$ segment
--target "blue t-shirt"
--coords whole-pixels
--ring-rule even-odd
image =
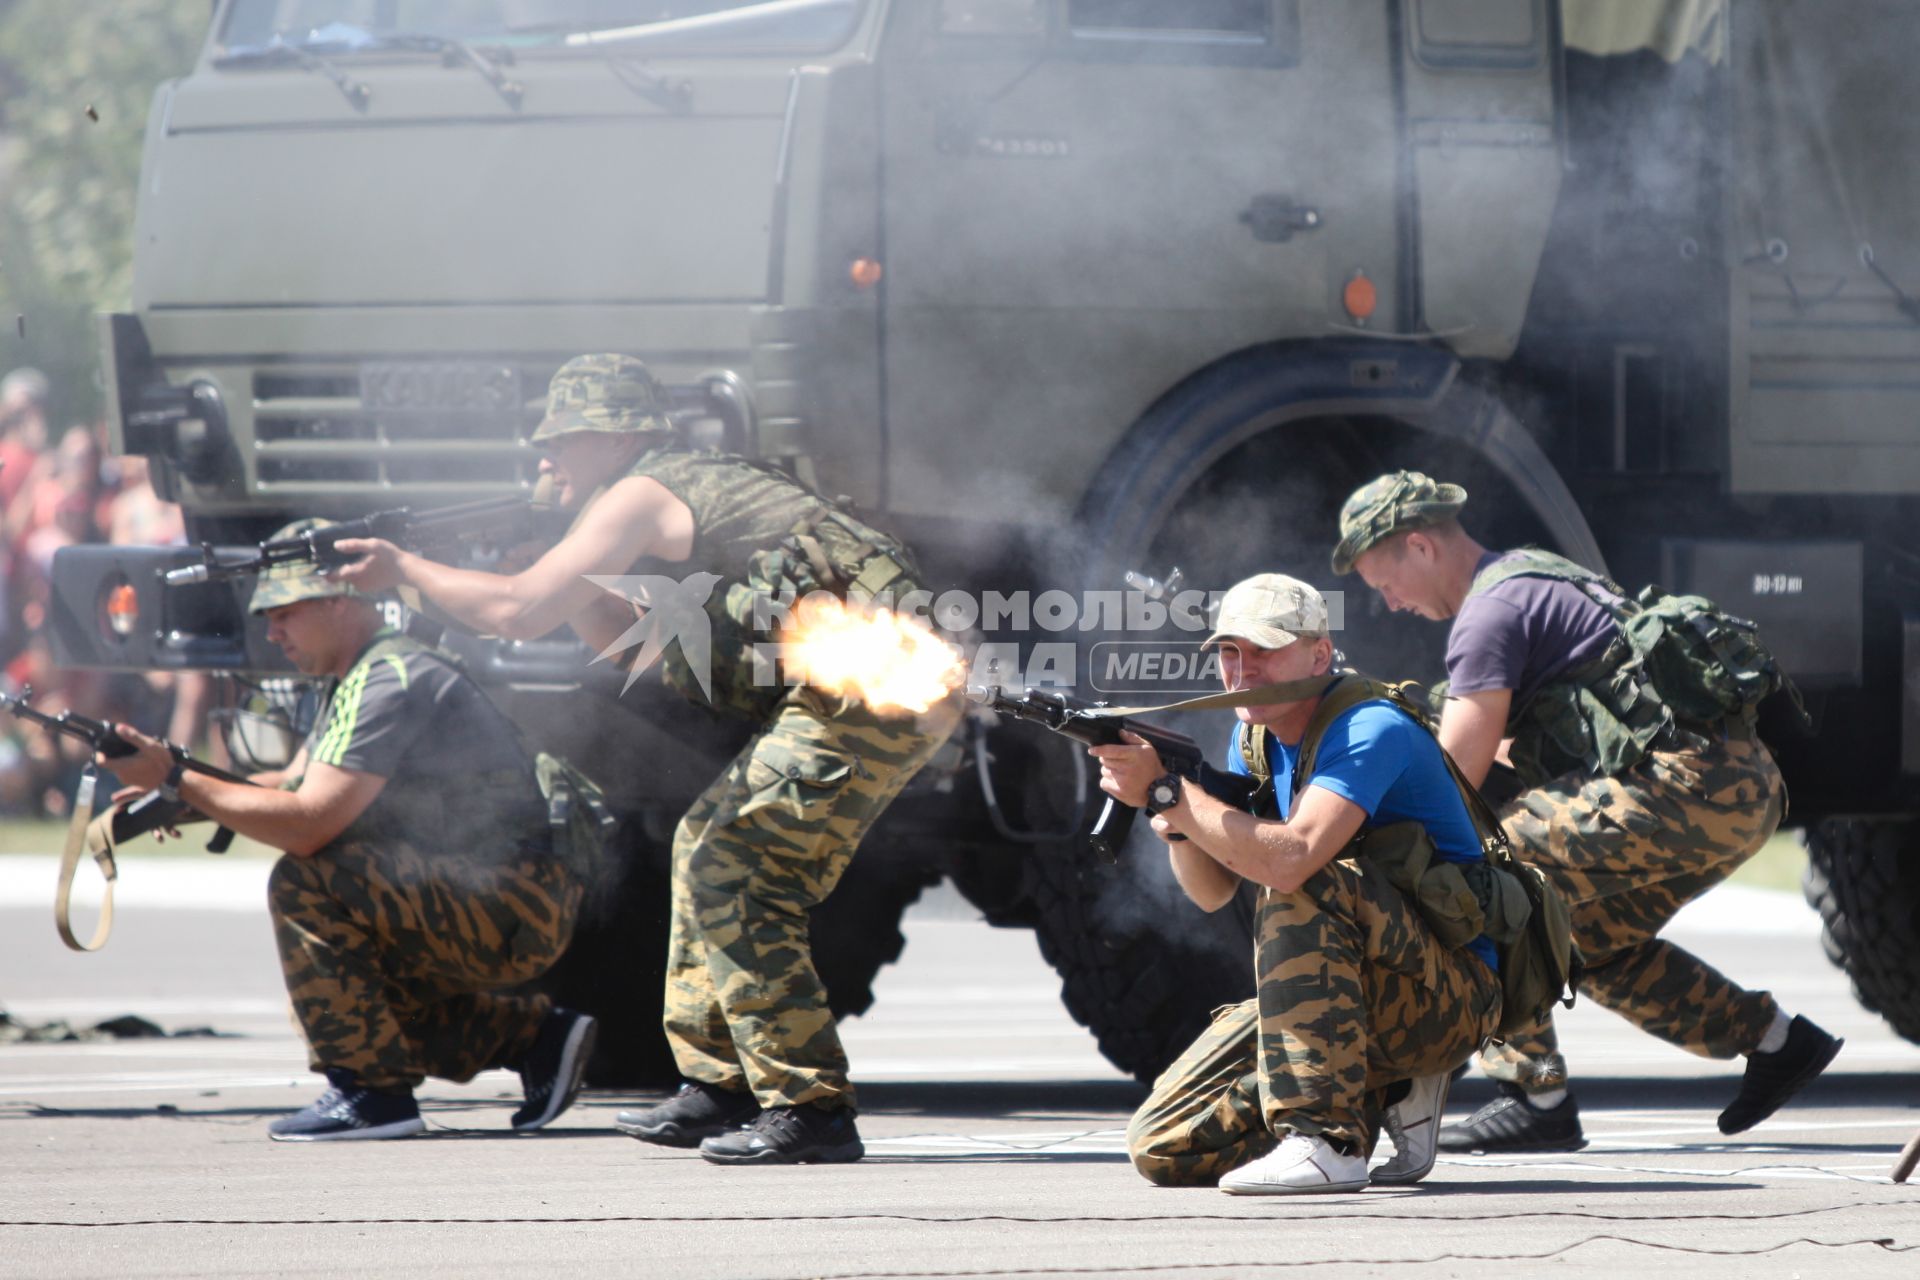
[[[1364,810],[1372,827],[1417,820],[1426,828],[1440,860],[1458,863],[1483,862],[1480,838],[1433,735],[1386,701],[1362,703],[1336,717],[1323,735],[1309,784],[1332,792]],[[1281,820],[1290,816],[1299,744],[1284,744],[1269,735],[1269,764],[1273,771],[1273,803]],[[1228,745],[1227,770],[1243,775],[1249,773],[1238,748],[1245,725],[1237,725]],[[1492,942],[1483,935],[1466,948],[1497,971],[1497,959]]]

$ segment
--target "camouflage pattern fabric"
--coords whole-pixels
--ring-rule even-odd
[[[329,579],[312,561],[294,561],[273,566],[258,575],[248,606],[249,612],[256,614],[301,600],[337,596],[358,596],[363,594],[349,584]],[[332,526],[336,522],[317,518],[307,518],[290,523],[273,533],[267,542],[288,541],[314,530]]]
[[[407,845],[343,842],[308,857],[282,856],[269,876],[269,905],[289,995],[309,1044],[312,1069],[348,1069],[376,1089],[412,1088],[429,1075],[460,1082],[489,1067],[511,1064],[527,1051],[552,1004],[546,996],[502,993],[545,972],[566,948],[582,893],[579,882],[554,858],[479,861],[426,855]]]
[[[1654,750],[1642,763],[1612,778],[1576,772],[1520,796],[1499,815],[1517,856],[1540,869],[1566,899],[1587,968],[1579,992],[1657,1037],[1701,1056],[1724,1059],[1752,1052],[1779,1010],[1770,993],[1746,991],[1689,952],[1655,936],[1681,907],[1725,879],[1765,843],[1781,821],[1785,795],[1780,773],[1767,748],[1747,732],[1712,738],[1678,733],[1678,749]],[[1485,1051],[1480,1063],[1489,1075],[1537,1092],[1562,1087],[1568,1078],[1550,1019]]]
[[[665,448],[643,453],[627,474],[652,479],[682,501],[692,513],[697,533],[692,558],[675,572],[698,567],[724,579],[704,603],[711,625],[711,699],[706,699],[680,645],[672,646],[662,660],[664,683],[694,701],[705,701],[718,712],[765,723],[785,696],[778,672],[771,681],[755,666],[753,645],[778,638],[763,625],[773,614],[763,609],[765,600],[792,601],[814,590],[826,590],[849,599],[864,599],[883,589],[897,599],[916,589],[911,555],[897,539],[865,523],[768,463],[734,456]],[[824,576],[813,568],[803,538],[823,563]],[[863,591],[862,583],[877,581],[878,585]]]
[[[866,831],[959,722],[958,703],[950,699],[920,717],[883,718],[799,688],[690,809],[675,834],[672,915],[664,1024],[680,1070],[688,1079],[734,1091],[751,1091],[763,1107],[816,1103],[831,1107],[855,1105],[847,1059],[810,954],[808,909],[832,893]]]
[[[530,438],[536,444],[558,436],[581,431],[625,434],[672,433],[666,407],[667,396],[642,360],[618,354],[592,354],[576,357],[562,366],[550,381],[546,414]]]
[[[1469,498],[1462,486],[1438,482],[1420,472],[1402,471],[1383,475],[1358,488],[1343,504],[1339,517],[1340,538],[1332,554],[1332,570],[1341,576],[1351,572],[1355,558],[1397,533],[1438,524],[1456,516]]]
[[[1444,948],[1398,891],[1355,861],[1338,858],[1292,893],[1263,889],[1256,926],[1257,997],[1217,1011],[1210,1027],[1158,1080],[1128,1128],[1128,1149],[1136,1168],[1154,1184],[1173,1186],[1212,1185],[1223,1174],[1271,1151],[1285,1132],[1318,1134],[1370,1156],[1384,1109],[1383,1089],[1395,1081],[1452,1069],[1469,1058],[1498,1025],[1502,996],[1498,976],[1467,951]]]

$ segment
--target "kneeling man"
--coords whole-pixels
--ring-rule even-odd
[[[310,1048],[311,1065],[331,1086],[310,1107],[268,1125],[275,1140],[312,1141],[403,1137],[426,1128],[412,1091],[428,1074],[462,1083],[490,1066],[517,1069],[526,1091],[511,1127],[538,1130],[574,1101],[595,1035],[591,1016],[554,1008],[547,996],[505,991],[545,973],[567,946],[583,890],[576,873],[556,855],[535,773],[513,726],[470,679],[433,651],[384,627],[375,603],[305,564],[264,572],[249,607],[268,618],[269,636],[304,675],[336,681],[306,744],[285,773],[254,775],[255,787],[182,771],[164,744],[118,725],[138,754],[97,761],[133,788],[167,788],[199,812],[241,834],[286,851],[268,877],[269,905],[289,994]],[[287,539],[326,522],[305,520],[274,535]]]
[[[1386,698],[1372,697],[1317,718],[1341,684],[1332,679],[1300,700],[1238,709],[1229,765],[1263,783],[1248,813],[1213,798],[1194,781],[1172,775],[1144,743],[1093,748],[1107,793],[1153,812],[1153,829],[1167,840],[1173,872],[1190,899],[1209,912],[1228,904],[1246,879],[1259,886],[1255,957],[1257,997],[1217,1012],[1210,1028],[1162,1075],[1128,1129],[1129,1152],[1141,1174],[1160,1185],[1213,1185],[1236,1195],[1359,1190],[1369,1185],[1368,1160],[1384,1122],[1398,1150],[1372,1181],[1417,1182],[1434,1164],[1434,1130],[1452,1070],[1470,1057],[1499,1024],[1502,998],[1494,946],[1482,935],[1450,948],[1369,858],[1356,856],[1369,834],[1416,823],[1432,844],[1434,863],[1482,864],[1482,841],[1431,732]],[[1325,602],[1314,587],[1269,573],[1241,582],[1225,595],[1209,643],[1220,645],[1222,683],[1231,691],[1327,676],[1333,660]]]

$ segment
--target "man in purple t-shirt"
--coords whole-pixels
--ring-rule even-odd
[[[1682,906],[1724,879],[1771,837],[1783,813],[1784,789],[1777,767],[1746,716],[1701,724],[1676,715],[1645,676],[1616,619],[1633,606],[1602,576],[1539,549],[1492,553],[1464,531],[1456,517],[1468,497],[1462,488],[1405,471],[1380,477],[1355,492],[1343,506],[1333,568],[1358,573],[1393,608],[1452,623],[1446,657],[1449,688],[1439,738],[1471,783],[1482,785],[1497,757],[1513,766],[1526,790],[1499,815],[1517,855],[1541,869],[1565,898],[1587,967],[1578,990],[1656,1036],[1704,1057],[1748,1059],[1740,1092],[1718,1118],[1722,1133],[1739,1133],[1764,1119],[1825,1069],[1841,1043],[1801,1016],[1789,1019],[1769,993],[1746,991],[1688,952],[1655,936]],[[1482,1051],[1481,1066],[1501,1084],[1502,1096],[1439,1135],[1441,1150],[1574,1150],[1586,1145],[1554,1029],[1545,1022]]]

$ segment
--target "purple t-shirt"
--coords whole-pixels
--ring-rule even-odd
[[[1619,631],[1610,614],[1573,583],[1536,576],[1518,576],[1468,597],[1453,620],[1446,652],[1448,693],[1457,695],[1506,689],[1514,691],[1514,706],[1521,706],[1544,686],[1565,672],[1600,657]],[[1482,572],[1509,553],[1489,552],[1476,567],[1476,577]]]

